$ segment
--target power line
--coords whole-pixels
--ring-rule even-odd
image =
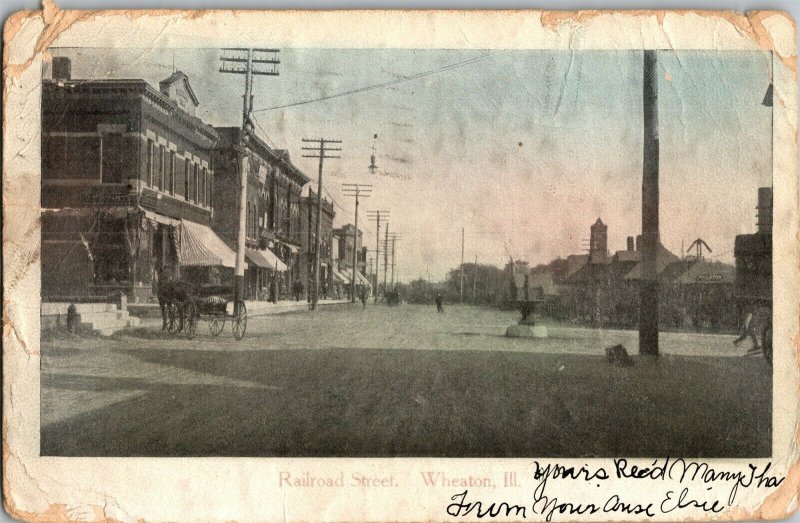
[[[342,97],[378,89],[444,72],[448,70],[481,61],[500,54],[508,52],[504,50],[499,52],[489,53],[476,57],[447,65],[439,68],[384,82],[316,98],[265,108],[255,110],[252,112],[262,112],[298,106]]]

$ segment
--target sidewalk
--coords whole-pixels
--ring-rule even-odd
[[[305,311],[309,311],[309,303],[304,299],[299,301],[287,300],[283,300],[276,303],[265,301],[245,301],[247,312],[249,317],[261,316],[279,314],[290,312]],[[320,300],[317,305],[320,307],[335,305],[350,304],[349,300]]]
[[[247,310],[248,317],[255,317],[282,314],[291,312],[308,311],[310,306],[306,300],[295,301],[293,300],[282,300],[275,303],[267,301],[246,300],[245,303]],[[156,303],[148,303],[144,304],[128,304],[129,314],[140,319],[139,326],[153,326],[161,324],[161,319],[159,305]],[[342,300],[322,300],[318,302],[318,307],[326,307],[336,305],[350,304],[349,300],[344,299]]]

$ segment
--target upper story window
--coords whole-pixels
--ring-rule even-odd
[[[147,148],[146,171],[147,181],[148,185],[153,186],[154,156],[154,141],[151,139],[147,139]]]
[[[176,158],[176,154],[174,151],[170,151],[169,158],[167,187],[170,193],[171,194],[175,194],[175,180]]]
[[[190,171],[191,167],[190,159],[187,157],[184,162],[184,199],[188,201],[190,199],[191,191],[191,185],[190,181],[191,179],[191,175]]]

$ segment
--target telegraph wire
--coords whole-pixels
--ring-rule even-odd
[[[340,92],[325,96],[291,103],[254,110],[253,112],[262,112],[285,108],[293,107],[342,97],[387,87],[401,83],[434,75],[455,68],[475,63],[507,52],[506,50],[489,53],[427,71],[396,79],[380,83]]]

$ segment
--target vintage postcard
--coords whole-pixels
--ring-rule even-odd
[[[18,13],[5,22],[3,121],[3,482],[6,511],[24,521],[643,521],[777,519],[795,512],[798,500],[798,299],[797,66],[795,21],[783,12],[293,11],[64,11],[47,1],[43,10]]]

